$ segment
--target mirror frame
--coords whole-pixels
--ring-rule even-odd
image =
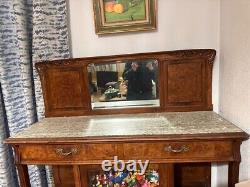
[[[115,61],[111,61],[108,63],[101,63],[95,64],[97,63],[92,63],[87,66],[88,74],[88,80],[89,84],[88,86],[90,86],[89,73],[91,73],[94,71],[89,71],[89,67],[93,67],[97,68],[97,66],[107,65],[111,65],[124,64],[124,65],[129,62],[137,62],[146,63],[156,61],[157,65],[156,73],[157,77],[155,75],[154,78],[155,80],[156,78],[158,83],[155,91],[157,97],[153,98],[146,100],[148,99],[142,100],[146,103],[144,104],[139,104],[140,99],[131,100],[111,101],[92,101],[93,92],[92,94],[90,90],[93,90],[89,87],[89,91],[91,96],[91,104],[92,110],[96,110],[100,109],[104,110],[109,109],[124,109],[139,108],[143,108],[143,107],[147,108],[156,107],[160,107],[159,87],[159,72],[158,74],[159,68],[158,69],[159,62],[155,59],[145,59],[141,60],[135,59],[130,59],[132,60]],[[135,105],[130,104],[126,105],[126,103],[123,105],[119,105],[118,102],[124,102],[128,101],[130,103],[138,101],[138,104],[133,104]],[[100,103],[104,104],[103,105],[103,107],[95,107],[94,105]],[[155,104],[147,105],[147,101],[155,101]],[[108,106],[109,104],[107,103],[113,103],[118,105],[116,106]],[[124,68],[123,72],[114,71],[112,72],[116,72],[119,74],[123,73],[125,69]],[[96,86],[98,91],[98,81],[96,76],[96,82],[97,80]],[[97,75],[98,70],[94,70],[95,72]],[[119,76],[117,81],[119,81]],[[105,108],[105,103],[107,104]],[[102,70],[105,71],[107,70]]]

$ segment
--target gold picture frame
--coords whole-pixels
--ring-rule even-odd
[[[95,25],[95,31],[98,35],[118,33],[129,32],[143,31],[156,30],[157,26],[157,22],[156,17],[157,9],[156,0],[93,0],[94,15]]]

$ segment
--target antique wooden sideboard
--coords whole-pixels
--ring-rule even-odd
[[[198,50],[192,50],[161,52],[112,56],[72,59],[38,63],[36,66],[39,72],[42,86],[45,105],[45,114],[46,118],[28,128],[22,132],[7,139],[6,143],[11,144],[15,152],[15,160],[19,175],[21,186],[26,187],[30,186],[27,165],[53,165],[55,186],[73,186],[82,187],[89,186],[89,172],[100,169],[100,165],[103,160],[112,160],[115,155],[124,160],[149,160],[152,168],[160,172],[160,187],[187,186],[210,186],[210,162],[225,162],[229,164],[228,177],[229,181],[228,186],[232,187],[238,182],[240,158],[240,146],[243,141],[248,139],[249,135],[212,111],[212,67],[216,52],[209,49],[202,49]],[[93,108],[93,99],[90,91],[89,64],[118,63],[122,61],[142,61],[157,60],[157,76],[156,87],[159,106],[146,106],[97,109]],[[204,180],[200,182],[203,174]],[[198,172],[197,176],[191,175]]]

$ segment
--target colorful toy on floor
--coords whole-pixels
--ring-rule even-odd
[[[108,172],[101,172],[96,175],[90,179],[90,187],[159,187],[159,176],[158,172],[154,170],[150,171],[148,171],[143,175],[141,175],[139,171],[129,172],[125,170],[126,171],[120,172],[116,172],[112,171]]]

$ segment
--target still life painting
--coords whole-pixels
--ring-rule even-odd
[[[105,34],[125,32],[149,30],[156,30],[156,0],[93,0],[94,4],[95,24],[97,34]]]
[[[120,0],[116,1],[110,0],[104,0],[105,10],[105,21],[108,23],[112,22],[127,21],[131,21],[142,20],[146,19],[145,2],[144,0]]]

